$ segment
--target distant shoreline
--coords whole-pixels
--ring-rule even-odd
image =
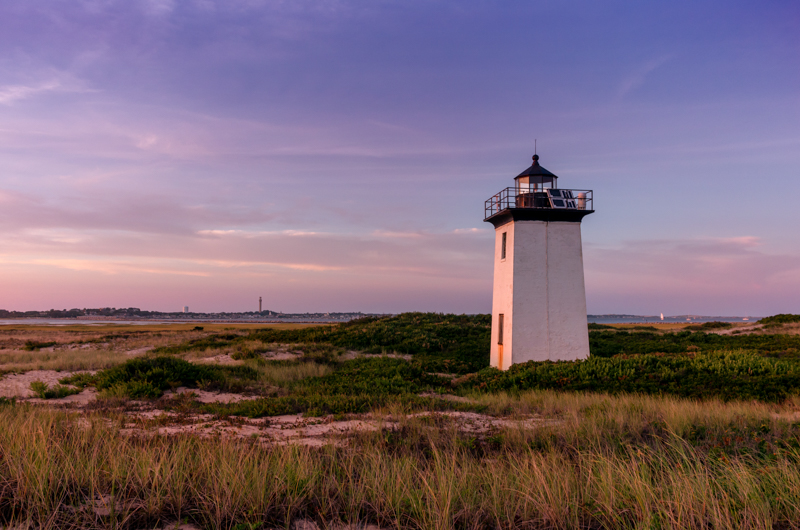
[[[662,319],[658,316],[616,315],[588,315],[587,319],[589,323],[603,324],[622,324],[626,323],[635,324],[672,324],[681,323],[685,324],[711,322],[715,321],[724,322],[743,322],[754,323],[763,317],[757,316],[711,316],[689,315],[666,316]]]
[[[389,316],[376,314],[353,314],[332,317],[295,315],[282,317],[258,318],[219,318],[198,316],[149,318],[145,317],[101,316],[59,317],[0,317],[0,325],[26,324],[35,325],[73,325],[77,324],[90,325],[115,324],[130,325],[163,324],[189,324],[194,323],[225,324],[330,324],[348,322],[357,318]],[[756,316],[711,316],[689,315],[665,316],[663,320],[658,316],[620,315],[610,314],[606,315],[587,315],[587,323],[602,324],[688,324],[718,321],[736,323],[755,323],[762,317]]]
[[[53,318],[19,317],[17,318],[6,318],[0,319],[0,325],[28,324],[33,325],[96,325],[109,324],[132,325],[165,324],[272,324],[327,324],[347,322],[353,319],[295,319],[291,318],[277,319],[206,319],[202,318],[190,319],[149,319],[145,318],[137,319],[109,318]]]

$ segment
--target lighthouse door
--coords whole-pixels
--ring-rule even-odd
[[[503,368],[503,353],[504,331],[504,314],[498,314],[498,337],[497,341],[498,347],[498,368],[502,370]]]

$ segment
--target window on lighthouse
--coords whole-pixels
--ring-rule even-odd
[[[501,260],[505,260],[506,258],[506,253],[507,233],[503,231],[502,235],[501,248]]]
[[[504,314],[499,314],[498,317],[498,340],[497,344],[499,345],[503,345],[504,336]]]

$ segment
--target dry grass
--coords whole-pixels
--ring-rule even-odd
[[[740,331],[757,335],[774,335],[778,334],[783,335],[800,335],[800,323],[790,323],[776,326],[758,326],[751,328],[743,329]]]
[[[0,326],[0,372],[22,372],[32,370],[53,370],[66,371],[107,368],[125,361],[128,354],[140,354],[149,349],[178,345],[190,340],[202,339],[219,332],[243,334],[254,328],[274,327],[280,329],[290,329],[309,326],[309,324],[277,324],[273,325],[237,324],[213,324],[201,323],[203,330],[194,330],[194,324],[157,325],[104,325],[100,326],[78,325],[61,326],[19,325]],[[234,347],[193,351],[189,355],[199,358],[234,352]],[[32,351],[24,351],[26,343],[56,344]]]
[[[29,521],[40,529],[69,528],[152,527],[162,521],[187,518],[206,528],[232,528],[238,524],[288,527],[296,519],[313,519],[322,524],[334,522],[373,522],[384,527],[431,529],[472,528],[666,528],[797,528],[800,523],[800,454],[789,448],[770,458],[743,456],[714,457],[707,449],[692,445],[673,430],[688,420],[711,430],[744,415],[762,419],[770,411],[760,406],[715,404],[711,413],[689,404],[685,414],[674,408],[678,402],[647,399],[594,397],[599,409],[592,409],[591,395],[559,404],[555,393],[522,395],[519,401],[567,420],[534,430],[505,429],[495,432],[488,443],[477,442],[437,419],[402,416],[396,429],[356,435],[346,447],[268,446],[222,438],[203,440],[189,436],[132,438],[122,436],[100,416],[79,417],[30,407],[0,408],[0,516],[6,524]],[[666,426],[658,437],[620,439],[614,426],[626,412],[667,418]],[[629,432],[637,435],[635,420],[628,424]],[[570,422],[571,415],[584,419],[583,423]],[[508,396],[494,405],[509,405]]]
[[[0,405],[0,526],[22,524],[45,530],[59,528],[151,528],[185,518],[205,528],[288,527],[298,519],[311,519],[320,524],[370,522],[386,528],[443,529],[549,528],[642,529],[800,528],[800,427],[793,425],[800,416],[800,397],[779,405],[747,402],[693,401],[669,397],[528,391],[519,393],[471,394],[463,405],[483,409],[490,415],[519,422],[496,422],[481,431],[465,429],[464,414],[411,411],[400,398],[369,417],[357,416],[380,428],[352,433],[320,448],[268,444],[255,432],[252,441],[225,436],[202,438],[190,435],[157,436],[153,424],[126,431],[133,403],[123,398],[104,400],[77,413],[27,405]],[[0,340],[58,342],[53,351],[0,352],[0,371],[101,369],[131,358],[126,352],[156,345],[174,345],[213,333],[188,329],[142,329],[127,326],[118,330],[11,330],[0,329]],[[269,362],[256,358],[243,360],[258,373],[256,382],[265,392],[332,371],[326,364],[311,362]],[[252,341],[235,347],[252,352],[301,349],[299,345],[279,346]],[[226,347],[185,353],[196,358],[235,352]],[[181,410],[149,422],[194,421]],[[339,351],[309,351],[309,355],[338,355]],[[82,350],[75,346],[85,340],[97,340]],[[243,419],[228,418],[232,426]]]
[[[612,396],[599,393],[567,393],[548,390],[535,390],[516,393],[501,392],[493,394],[477,393],[466,396],[477,404],[485,405],[489,414],[534,415],[582,420],[592,416],[601,416],[608,420],[612,418],[624,418],[627,422],[638,418],[645,422],[657,419],[676,427],[681,423],[698,422],[729,421],[733,418],[767,418],[779,410],[795,409],[798,398],[791,398],[782,405],[758,402],[726,402],[710,399],[702,401],[685,400],[679,397],[626,394]]]
[[[35,370],[75,371],[82,370],[97,370],[111,367],[121,363],[130,358],[124,353],[105,350],[91,350],[84,350],[13,352],[0,352],[0,372],[25,372]]]
[[[255,368],[259,372],[259,377],[258,381],[268,385],[283,386],[287,384],[311,377],[317,377],[327,375],[333,371],[331,366],[313,363],[295,363],[287,364],[269,363],[263,364],[248,360],[247,364]]]

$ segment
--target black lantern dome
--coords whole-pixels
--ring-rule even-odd
[[[531,166],[521,173],[515,178],[517,190],[521,192],[532,192],[538,189],[551,188],[557,188],[557,176],[546,169],[539,164],[539,157],[536,153],[532,158],[533,162]]]

